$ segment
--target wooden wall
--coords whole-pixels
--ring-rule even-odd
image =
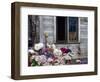
[[[84,18],[80,17],[79,20],[79,43],[75,44],[56,44],[56,45],[58,48],[63,47],[67,47],[71,49],[75,55],[74,58],[81,57],[83,58],[84,56],[84,58],[87,57],[87,53],[88,45],[87,47],[88,37],[87,39],[88,35],[87,37],[88,33],[88,23],[87,18]],[[44,32],[47,32],[49,37],[48,38],[48,42],[53,43],[57,42],[56,41],[56,21],[54,16],[39,16],[39,20],[40,24],[39,23],[40,27],[39,26],[40,30],[40,42],[44,42],[44,34],[43,36]],[[79,56],[78,57],[77,50],[78,52],[78,47],[80,47],[81,51],[81,55]]]

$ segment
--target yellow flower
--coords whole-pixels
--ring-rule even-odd
[[[48,37],[48,33],[46,32],[44,32],[45,37]]]

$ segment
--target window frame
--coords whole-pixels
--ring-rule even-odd
[[[54,19],[55,25],[54,23],[54,28],[56,28],[54,31],[55,33],[56,31],[56,38],[54,39],[56,39],[55,41],[57,41],[53,43],[58,44],[80,44],[80,19],[81,18],[77,17],[78,18],[78,22],[77,35],[78,40],[73,42],[70,42],[69,39],[69,17],[66,17],[67,20],[64,22],[68,21],[67,22],[67,25],[66,24],[65,22],[65,24],[66,26],[65,25],[65,37],[66,37],[64,41],[61,41],[57,40],[57,25],[57,20],[56,22],[57,18],[56,20],[57,15]],[[66,29],[66,27],[67,26],[67,27]],[[55,37],[55,34],[54,36]]]

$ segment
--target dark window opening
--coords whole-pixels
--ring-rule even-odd
[[[58,42],[64,42],[66,38],[65,31],[66,33],[66,17],[56,17],[56,27],[57,25],[56,30],[57,28],[56,32],[57,30],[56,35],[57,35],[56,38]]]

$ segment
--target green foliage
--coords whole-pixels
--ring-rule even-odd
[[[33,59],[32,62],[32,66],[39,66],[38,62]]]

